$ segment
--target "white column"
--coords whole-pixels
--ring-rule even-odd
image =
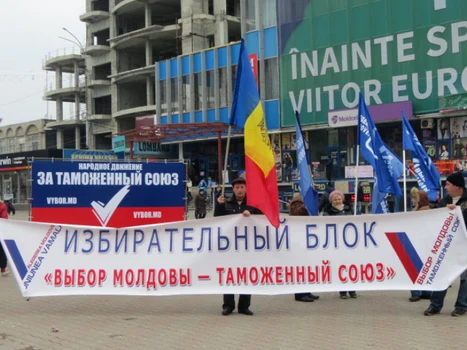
[[[81,147],[81,136],[80,125],[77,125],[75,128],[75,149],[80,149]]]
[[[183,144],[184,143],[179,143],[178,145],[178,149],[179,159],[180,161],[184,159]]]
[[[56,140],[58,150],[59,149],[63,149],[64,144],[63,135],[63,131],[61,130],[57,130],[57,136]]]

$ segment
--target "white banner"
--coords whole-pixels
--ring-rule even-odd
[[[345,290],[445,290],[467,267],[467,239],[465,226],[460,208],[452,211],[445,208],[429,211],[397,214],[331,217],[286,217],[278,230],[271,227],[263,216],[244,217],[240,215],[121,229],[51,225],[0,219],[0,238],[23,296],[82,295],[164,295],[233,293],[267,295],[306,292],[327,292]]]

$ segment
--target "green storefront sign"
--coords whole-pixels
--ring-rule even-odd
[[[359,92],[364,93],[367,103],[378,104],[412,101],[415,114],[439,111],[440,97],[467,93],[467,0],[295,0],[295,7],[290,10],[290,0],[277,0],[281,81],[281,126],[286,127],[294,126],[294,110],[300,111],[303,125],[326,123],[328,110],[356,108]]]

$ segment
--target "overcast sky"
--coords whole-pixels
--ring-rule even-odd
[[[51,102],[47,103],[42,99],[46,85],[46,73],[42,69],[42,64],[45,57],[49,52],[56,55],[57,49],[61,53],[66,52],[71,53],[73,44],[58,37],[74,39],[61,28],[65,27],[77,36],[84,45],[85,43],[86,30],[85,23],[79,20],[79,16],[85,12],[85,0],[0,0],[0,118],[2,118],[1,126],[32,120],[44,118],[49,110],[49,117],[55,117],[55,103]],[[70,108],[67,103],[64,107],[65,118],[70,112]],[[48,73],[48,80],[54,82],[53,74]],[[80,51],[75,47],[75,53]]]

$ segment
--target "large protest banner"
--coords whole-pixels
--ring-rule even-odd
[[[0,237],[23,296],[82,295],[162,295],[239,293],[268,295],[304,292],[327,292],[343,290],[445,290],[467,267],[467,235],[460,208],[451,211],[444,208],[425,212],[339,217],[286,217],[277,230],[272,227],[264,216],[244,217],[240,215],[131,228],[115,229],[96,227],[75,227],[4,220],[0,220]]]
[[[135,226],[184,220],[185,204],[185,165],[181,163],[150,163],[134,162],[130,163],[116,162],[69,162],[33,161],[32,166],[32,194],[31,209],[32,221],[39,222],[94,226],[121,227]]]

